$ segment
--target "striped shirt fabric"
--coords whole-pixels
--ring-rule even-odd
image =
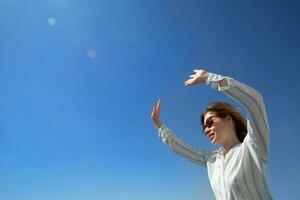
[[[172,131],[164,125],[158,129],[158,134],[162,139],[164,143],[168,144],[172,151],[199,165],[207,168],[209,180],[216,199],[219,200],[268,200],[273,199],[267,184],[267,179],[269,144],[269,128],[265,108],[262,97],[259,92],[252,88],[229,77],[222,76],[217,74],[209,73],[206,85],[223,93],[245,107],[248,113],[247,122],[247,126],[248,132],[243,142],[234,146],[225,154],[223,147],[215,150],[201,150],[193,148],[179,140]],[[217,82],[223,79],[227,80],[228,85],[221,87]]]

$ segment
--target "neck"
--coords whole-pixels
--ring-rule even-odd
[[[235,142],[237,143],[227,144],[229,145],[224,145],[224,149],[226,153],[235,145],[241,143],[239,142]]]
[[[232,139],[227,142],[228,143],[223,144],[224,149],[226,153],[235,145],[241,143],[238,139],[237,137],[233,137]]]

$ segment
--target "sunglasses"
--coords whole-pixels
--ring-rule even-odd
[[[219,117],[217,116],[211,116],[208,118],[207,119],[204,125],[203,126],[203,132],[204,132],[206,128],[211,128],[214,122],[212,118],[215,117]]]

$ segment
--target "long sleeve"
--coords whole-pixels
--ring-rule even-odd
[[[211,151],[197,150],[192,148],[185,144],[172,133],[170,129],[164,125],[158,130],[158,134],[165,144],[168,144],[172,151],[173,151],[177,154],[182,156],[187,159],[201,166],[206,167],[207,158],[210,152]]]
[[[262,159],[266,161],[268,160],[269,144],[269,127],[266,113],[265,108],[261,94],[259,92],[252,88],[229,77],[222,76],[217,74],[209,73],[208,79],[207,79],[206,83],[210,88],[215,89],[224,93],[231,98],[239,103],[244,106],[248,113],[249,117],[248,126],[248,132],[247,137],[248,135],[250,141],[260,153]],[[222,79],[227,79],[227,83],[224,87],[219,85],[219,81],[224,80]]]

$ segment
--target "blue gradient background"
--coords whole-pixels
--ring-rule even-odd
[[[299,130],[299,59],[300,55],[299,42],[299,1],[257,0],[237,1],[195,0],[153,0],[149,1],[127,0],[98,1],[94,0],[0,0],[0,7],[0,112],[0,200],[7,200],[149,200],[184,200],[214,199],[209,183],[206,170],[174,154],[158,137],[150,118],[152,107],[160,97],[163,101],[161,118],[179,137],[192,146],[205,149],[214,148],[200,131],[199,115],[208,103],[217,100],[232,101],[223,95],[204,86],[185,87],[184,82],[195,68],[203,68],[208,71],[233,77],[257,89],[263,94],[271,128],[271,140],[269,174],[269,185],[275,199],[297,199],[300,194],[299,187],[300,183]],[[97,51],[97,57],[93,59],[87,56],[88,49]],[[47,23],[50,16],[56,20],[56,24],[52,26]]]

